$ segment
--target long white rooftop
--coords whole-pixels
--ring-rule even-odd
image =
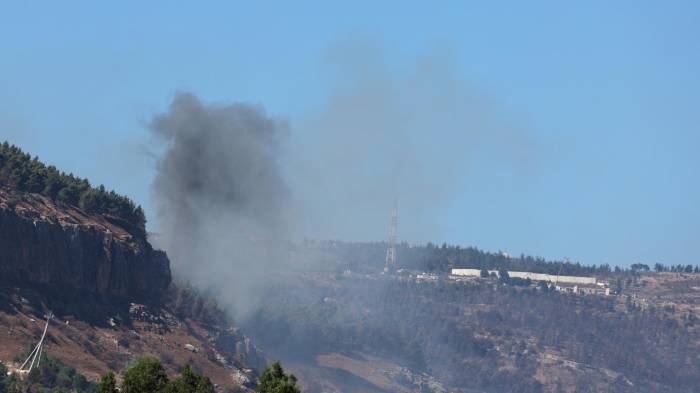
[[[576,284],[593,285],[597,284],[597,279],[593,277],[554,275],[540,273],[508,271],[508,276],[515,278],[530,279],[534,281],[540,281],[564,283]],[[482,271],[478,269],[465,269],[458,268],[452,269],[451,274],[458,276],[466,276],[479,277]],[[494,270],[488,270],[489,274],[493,273],[498,275],[498,271]]]

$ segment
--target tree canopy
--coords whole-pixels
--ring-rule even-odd
[[[152,393],[163,392],[168,383],[168,380],[166,372],[160,361],[154,357],[144,357],[137,360],[137,362],[124,373],[124,379],[122,389],[123,393]]]
[[[257,390],[258,393],[300,393],[300,389],[296,386],[297,378],[292,374],[286,374],[281,366],[280,362],[275,362],[264,370],[261,376]]]
[[[215,393],[214,386],[208,377],[197,373],[188,365],[186,365],[181,372],[181,376],[167,384],[164,393]]]
[[[169,381],[164,368],[159,360],[154,357],[142,357],[132,367],[128,368],[124,374],[124,381],[122,387],[122,393],[215,393],[214,386],[207,376],[196,372],[188,364],[183,368],[179,377]],[[108,393],[109,389],[103,392],[101,389],[100,393]],[[109,374],[102,379],[104,383]]]
[[[115,374],[110,371],[102,377],[101,383],[98,390],[98,393],[118,393],[116,386],[116,381]]]
[[[16,146],[4,142],[0,147],[0,184],[5,184],[26,192],[42,194],[57,202],[63,203],[79,207],[89,213],[107,215],[120,219],[134,227],[135,229],[145,233],[145,225],[146,221],[143,209],[127,197],[118,194],[114,191],[107,191],[104,186],[92,187],[89,181],[60,171],[56,167],[42,163],[37,156],[33,158]]]

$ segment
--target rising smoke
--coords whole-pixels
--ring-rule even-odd
[[[304,238],[378,241],[386,238],[392,201],[398,197],[400,216],[399,239],[416,242],[442,238],[439,215],[468,177],[474,163],[484,172],[485,156],[491,169],[516,157],[508,147],[522,138],[494,115],[486,99],[475,94],[456,76],[445,56],[422,59],[412,71],[400,77],[386,69],[381,52],[374,48],[340,45],[330,55],[332,70],[339,70],[338,83],[321,110],[303,116],[291,127],[265,114],[262,108],[246,104],[206,105],[190,93],[177,94],[167,112],[155,117],[149,125],[153,133],[167,142],[167,147],[159,163],[154,188],[163,247],[169,252],[175,274],[219,295],[219,301],[241,315],[254,307],[273,270],[282,268],[288,259],[282,242]]]
[[[328,55],[332,92],[322,108],[294,122],[290,142],[296,169],[288,175],[296,202],[305,213],[298,225],[303,226],[303,235],[315,238],[371,241],[386,240],[392,203],[396,197],[399,209],[398,240],[416,243],[445,239],[449,234],[443,218],[471,205],[465,201],[459,201],[460,209],[454,209],[455,198],[462,190],[475,191],[484,186],[476,184],[491,175],[491,181],[528,168],[532,142],[499,111],[489,97],[460,78],[455,70],[449,51],[437,52],[419,59],[404,71],[389,68],[385,63],[384,50],[376,45],[354,41],[337,43]]]
[[[288,189],[282,177],[278,161],[282,140],[286,137],[287,128],[285,124],[267,116],[261,108],[245,104],[221,105],[203,105],[193,94],[181,93],[176,95],[168,111],[154,118],[149,126],[153,133],[167,142],[168,146],[158,165],[154,188],[158,215],[162,230],[162,244],[170,255],[175,272],[199,287],[214,291],[222,303],[239,314],[245,312],[256,297],[265,273],[283,259],[276,246],[280,239],[288,238]]]

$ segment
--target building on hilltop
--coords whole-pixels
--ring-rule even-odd
[[[529,279],[533,281],[541,281],[555,283],[577,284],[586,285],[596,285],[598,280],[594,277],[572,276],[553,275],[549,274],[526,272],[508,271],[508,276],[514,278]],[[456,268],[451,270],[452,275],[457,276],[480,277],[481,270],[477,269],[462,269]],[[489,274],[494,274],[499,275],[498,270],[488,270]]]

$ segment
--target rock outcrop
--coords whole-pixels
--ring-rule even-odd
[[[90,214],[75,206],[58,203],[40,194],[23,192],[7,186],[0,186],[0,362],[6,362],[34,343],[41,332],[44,314],[51,312],[55,315],[48,334],[47,353],[71,365],[90,379],[97,380],[108,370],[121,370],[136,357],[147,354],[159,356],[169,374],[175,375],[183,364],[190,364],[208,375],[221,391],[226,387],[247,393],[256,381],[259,369],[265,366],[266,358],[237,328],[230,326],[221,310],[201,296],[192,294],[186,299],[201,306],[206,303],[211,314],[193,312],[193,307],[177,307],[178,284],[172,283],[168,258],[164,252],[152,249],[142,228],[135,228],[120,218],[104,214]]]
[[[61,205],[42,195],[19,191],[3,186],[0,190],[0,280],[7,283],[45,286],[82,295],[92,295],[107,299],[136,299],[153,300],[158,298],[170,284],[171,276],[168,260],[164,252],[153,249],[141,232],[131,229],[117,218],[104,215],[89,215],[75,206]]]

